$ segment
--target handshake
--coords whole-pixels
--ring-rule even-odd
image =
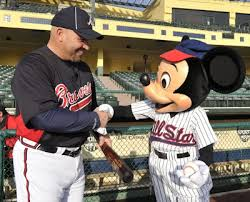
[[[94,110],[98,115],[99,117],[100,123],[100,127],[95,131],[102,135],[106,135],[107,133],[106,126],[109,120],[113,117],[114,113],[113,107],[111,105],[107,104],[103,104],[101,105]]]

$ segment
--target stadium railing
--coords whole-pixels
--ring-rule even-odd
[[[149,133],[152,127],[151,123],[143,123],[132,122],[132,126],[126,125],[109,125],[108,131],[113,141],[113,148],[128,164],[132,169],[134,173],[134,180],[128,184],[123,183],[117,174],[113,172],[112,168],[96,145],[95,140],[91,135],[82,147],[86,177],[85,196],[85,201],[89,202],[98,201],[113,201],[126,198],[131,199],[140,196],[148,196],[153,195],[152,186],[148,170],[148,156],[150,152],[150,147],[148,141]],[[235,186],[239,188],[250,183],[250,122],[226,122],[224,123],[213,123],[212,126],[218,138],[218,142],[214,147],[214,162],[210,167],[214,185],[213,193],[226,190],[230,187]],[[15,199],[15,186],[13,186],[13,168],[11,159],[7,159],[5,155],[8,150],[5,145],[5,139],[14,135],[13,131],[4,130],[0,132],[1,166],[0,180],[1,180],[2,195],[0,201],[6,199]]]

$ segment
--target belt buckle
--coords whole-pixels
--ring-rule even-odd
[[[68,156],[73,157],[77,156],[76,155],[76,151],[69,151]]]
[[[80,147],[78,150],[72,151],[66,149],[63,153],[62,155],[66,155],[71,157],[75,157],[79,155],[80,151]]]
[[[58,151],[57,147],[50,146],[46,146],[41,144],[35,149],[42,151],[50,153],[57,153],[57,149]]]

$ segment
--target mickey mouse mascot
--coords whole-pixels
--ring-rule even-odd
[[[220,93],[230,93],[238,89],[244,81],[245,75],[245,67],[241,57],[232,49],[225,47],[220,47],[214,48],[205,43],[184,36],[180,44],[173,49],[160,55],[161,61],[158,69],[156,81],[152,81],[147,74],[143,74],[140,79],[143,86],[144,94],[148,99],[126,106],[122,106],[114,107],[114,113],[113,120],[121,120],[128,119],[132,117],[136,120],[149,118],[154,120],[154,124],[150,135],[151,149],[149,160],[149,168],[157,201],[160,202],[193,201],[209,201],[209,193],[212,187],[212,182],[208,166],[212,163],[213,157],[213,144],[218,140],[210,124],[207,116],[205,112],[199,105],[205,100],[211,89]],[[198,168],[190,167],[194,170],[192,175],[186,175],[184,168],[187,168],[190,163]]]

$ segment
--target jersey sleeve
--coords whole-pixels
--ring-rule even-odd
[[[217,142],[217,137],[215,133],[212,128],[205,111],[201,108],[199,107],[194,113],[194,120],[195,126],[194,130],[195,136],[197,142],[198,148],[199,149],[206,147],[206,146],[214,143]]]
[[[16,100],[19,113],[21,114],[26,125],[31,118],[40,113],[54,108],[58,106],[57,98],[55,94],[54,89],[52,82],[53,76],[53,72],[49,68],[44,59],[39,54],[31,53],[23,58],[17,66],[12,82],[12,90]]]
[[[34,128],[46,131],[46,132],[59,133],[75,133],[81,131],[81,132],[85,132],[91,130],[96,129],[100,127],[100,123],[99,118],[96,112],[79,111],[73,112],[66,108],[55,108],[43,113],[39,114],[32,118],[30,122]]]
[[[131,105],[132,112],[136,120],[143,119],[145,119],[150,118],[154,120],[155,118],[155,104],[154,104],[149,100],[144,100],[139,102],[133,103]]]

